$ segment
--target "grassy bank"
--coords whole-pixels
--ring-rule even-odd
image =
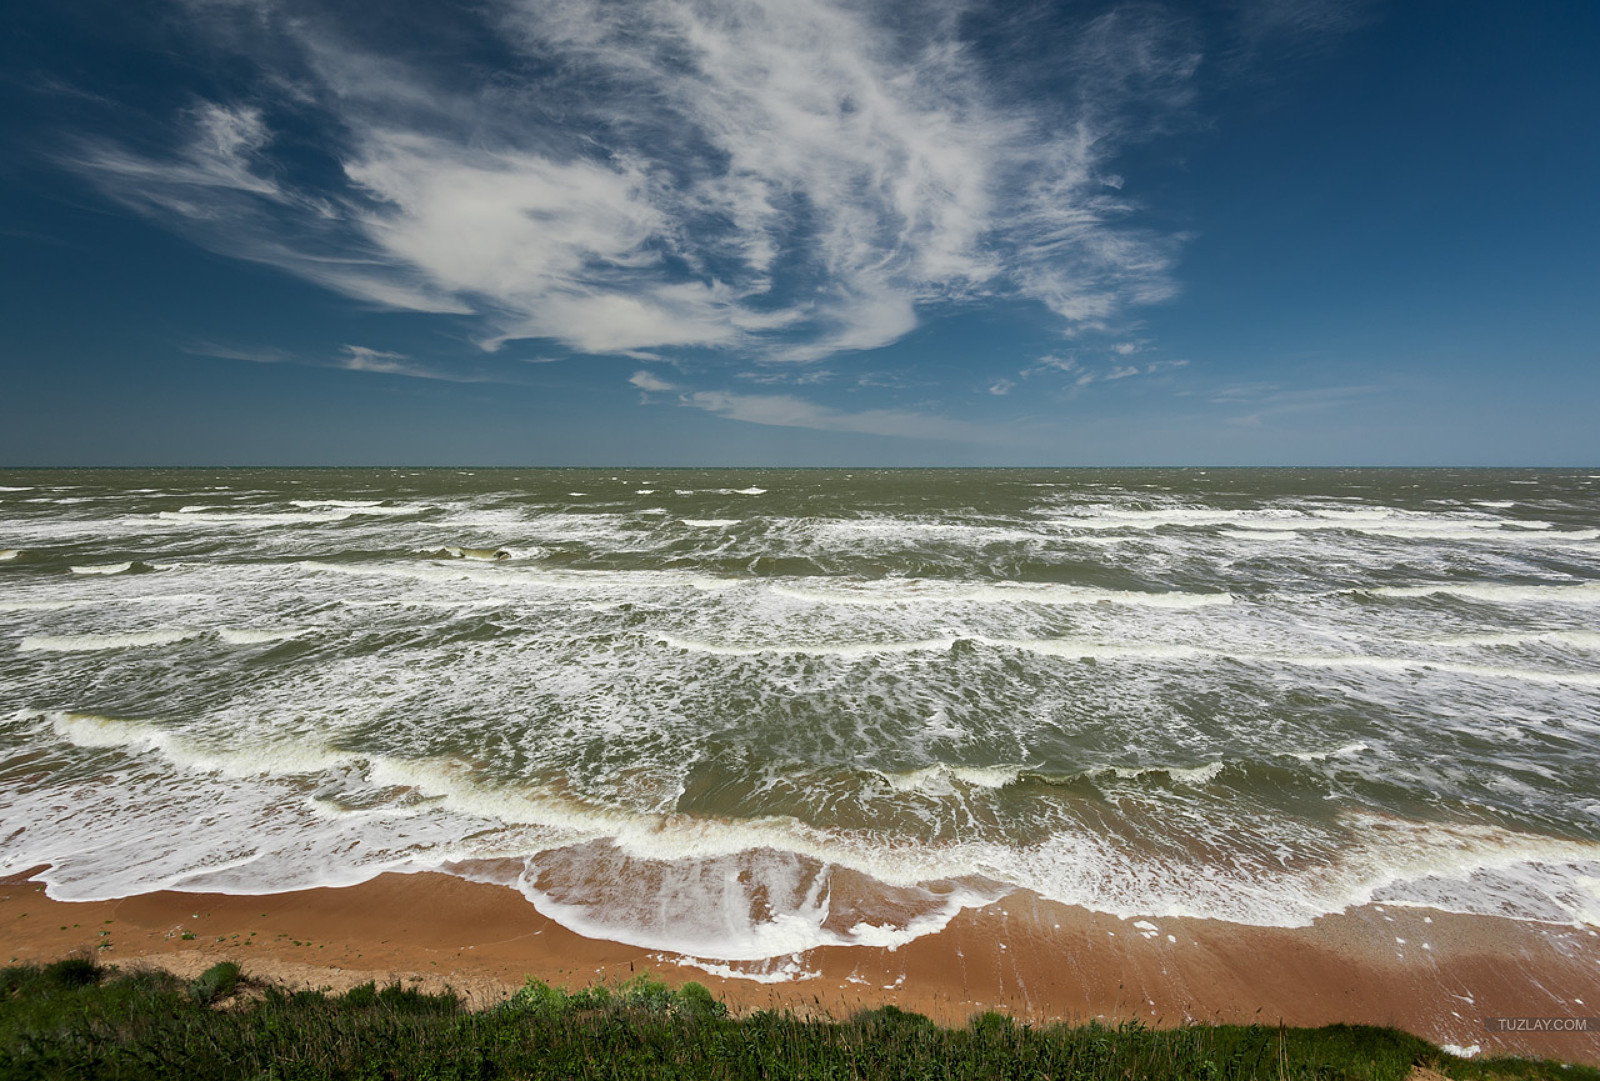
[[[954,1030],[888,1006],[836,1023],[765,1012],[735,1019],[697,983],[674,991],[647,978],[570,993],[533,982],[506,1004],[469,1011],[455,997],[367,985],[340,995],[289,991],[243,978],[236,966],[222,963],[191,982],[157,971],[119,973],[80,959],[47,966],[20,966],[0,971],[0,1078],[490,1079],[495,1078],[949,1078],[1234,1078],[1403,1079],[1418,1065],[1458,1078],[1559,1078],[1600,1081],[1600,1070],[1513,1059],[1466,1062],[1397,1030],[1346,1026],[1306,1029],[1206,1025],[1158,1031],[1136,1025],[1023,1027],[992,1013]]]

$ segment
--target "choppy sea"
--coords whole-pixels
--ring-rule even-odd
[[[902,943],[1016,889],[1122,916],[1188,915],[1287,927],[1370,900],[1565,924],[1600,923],[1600,476],[1585,470],[232,470],[0,471],[0,868],[44,865],[52,897],[90,900],[164,889],[256,893],[357,882],[386,871],[438,870],[516,886],[539,911],[582,933],[726,963],[768,979],[799,972],[793,956],[815,945]]]

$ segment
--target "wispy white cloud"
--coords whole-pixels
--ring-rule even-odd
[[[265,364],[295,363],[293,355],[283,350],[275,348],[243,347],[206,342],[198,342],[181,347],[184,352],[198,356]]]
[[[718,349],[741,359],[804,361],[891,344],[916,327],[922,307],[1005,295],[1039,300],[1071,326],[1101,326],[1128,306],[1169,298],[1177,237],[1134,227],[1122,180],[1105,168],[1119,148],[1188,106],[1198,56],[1174,18],[1153,7],[1123,7],[1079,27],[1062,69],[1074,73],[1070,94],[1028,98],[966,35],[976,20],[958,0],[490,0],[486,27],[514,58],[486,75],[380,49],[307,0],[191,0],[189,14],[263,69],[261,98],[244,104],[200,103],[180,119],[184,140],[165,151],[137,151],[110,139],[80,144],[68,159],[116,198],[170,223],[216,250],[274,265],[364,301],[407,310],[475,315],[486,348],[517,339],[553,339],[578,352],[654,357],[676,348]],[[276,105],[319,118],[343,181],[308,180],[269,122]]]
[[[828,382],[836,378],[837,373],[827,368],[811,367],[781,366],[783,367],[770,367],[734,373],[738,379],[764,384],[815,385]]]
[[[640,369],[628,381],[643,392],[641,400],[647,403],[655,400],[650,395],[676,393],[677,405],[698,409],[732,420],[761,425],[962,442],[992,442],[992,434],[973,424],[936,415],[904,410],[876,409],[854,411],[835,409],[788,394],[746,394],[715,390],[691,390]]]
[[[61,160],[91,178],[113,199],[165,221],[193,240],[221,254],[276,266],[339,292],[389,308],[438,313],[471,314],[470,306],[415,276],[396,273],[346,221],[349,210],[326,196],[289,189],[273,176],[268,148],[273,138],[256,106],[229,106],[207,102],[188,111],[179,122],[185,140],[167,156],[138,153],[106,137],[78,138]]]
[[[647,371],[637,371],[629,379],[630,384],[646,392],[664,393],[677,389],[675,385],[660,378]]]
[[[731,419],[753,424],[933,440],[968,442],[993,442],[994,434],[974,424],[940,416],[910,411],[878,409],[851,412],[834,409],[788,395],[751,395],[712,391],[701,391],[681,395],[681,404]]]
[[[483,382],[483,378],[474,374],[432,367],[417,362],[409,355],[348,344],[341,347],[340,355],[332,365],[346,370],[457,382]]]
[[[1368,18],[1369,0],[1234,0],[1238,33],[1229,54],[1230,66],[1237,67],[1257,61],[1261,53],[1271,50],[1279,57],[1299,57],[1327,48],[1343,34],[1355,29]]]
[[[1082,367],[1075,357],[1065,357],[1054,354],[1047,354],[1037,358],[1031,367],[1023,372],[1024,376],[1036,371],[1053,370],[1065,373],[1071,373],[1081,371]]]
[[[1242,409],[1244,411],[1228,417],[1227,422],[1236,426],[1259,427],[1267,417],[1337,409],[1355,404],[1381,391],[1382,387],[1376,384],[1294,389],[1271,383],[1235,384],[1213,392],[1209,400],[1214,404]]]
[[[184,350],[195,355],[265,364],[281,364],[329,368],[455,382],[488,382],[494,380],[482,374],[426,365],[405,354],[349,344],[341,346],[334,357],[319,356],[303,357],[289,351],[273,348],[242,347],[205,343],[195,343]]]
[[[1041,356],[1018,374],[1023,378],[1031,378],[1042,374],[1057,373],[1071,377],[1071,384],[1075,391],[1097,382],[1114,382],[1130,378],[1168,373],[1188,366],[1189,361],[1184,359],[1154,360],[1143,362],[1127,362],[1127,358],[1142,348],[1132,343],[1120,343],[1111,348],[1112,354],[1121,359],[1106,366],[1094,366],[1085,363],[1075,356],[1065,357],[1053,354]]]

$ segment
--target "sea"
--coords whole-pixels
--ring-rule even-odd
[[[1018,891],[1124,918],[1186,916],[1288,928],[1370,902],[1568,925],[1600,925],[1600,473],[1585,470],[1225,469],[789,470],[783,469],[74,469],[0,471],[0,870],[41,866],[52,898],[88,901],[165,890],[255,894],[356,883],[385,872],[439,871],[516,888],[538,912],[572,929],[766,981],[806,976],[805,951],[828,945],[897,946]]]

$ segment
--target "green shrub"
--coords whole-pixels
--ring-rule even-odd
[[[48,965],[42,972],[42,982],[54,987],[65,988],[82,987],[99,983],[105,974],[105,970],[96,965],[92,960],[81,958],[68,958]]]
[[[223,961],[209,968],[189,985],[189,994],[192,1000],[199,1005],[205,1006],[234,995],[241,973],[239,965],[233,962]]]
[[[342,996],[342,1000],[345,1005],[356,1008],[366,1008],[374,1006],[378,1000],[375,983],[370,981],[347,990]]]
[[[678,1003],[680,1011],[686,1016],[706,1019],[726,1017],[727,1011],[725,1004],[715,998],[704,985],[692,981],[684,984],[678,991]]]

